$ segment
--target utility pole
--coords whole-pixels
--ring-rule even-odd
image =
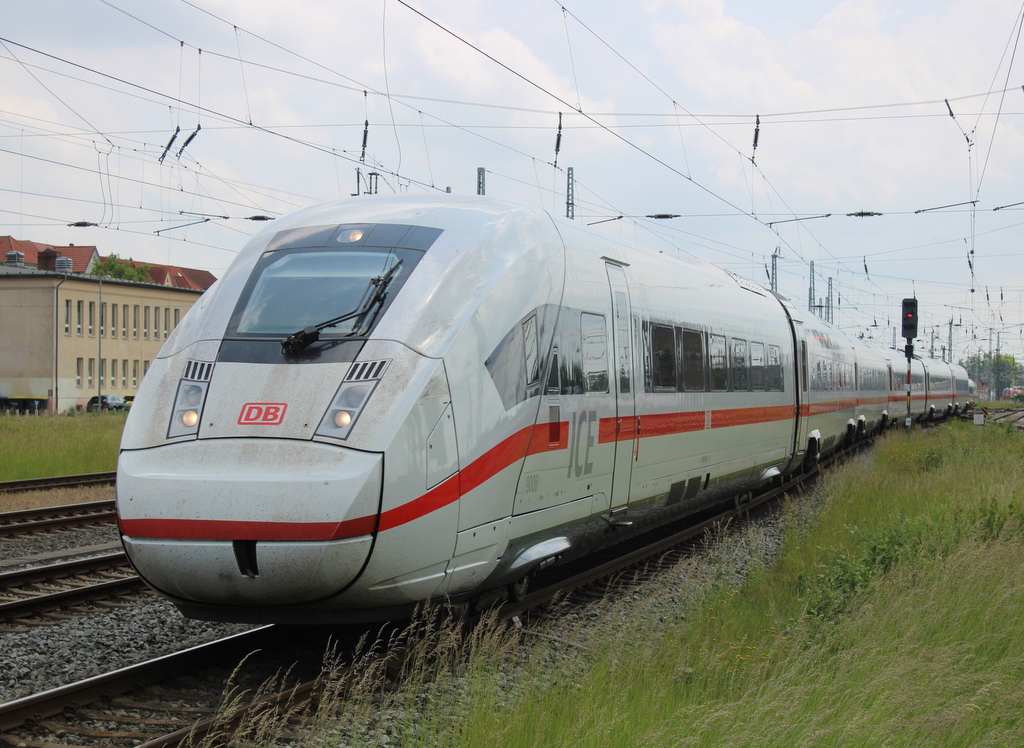
[[[476,194],[480,196],[485,195],[485,167],[478,167],[477,172],[477,190]]]
[[[809,285],[808,306],[808,310],[815,313],[815,299],[814,276],[814,261],[810,261],[810,278]]]
[[[574,191],[574,171],[573,167],[567,167],[566,210],[566,218],[571,220],[574,219],[575,200]]]
[[[771,289],[774,293],[778,293],[777,270],[777,261],[781,251],[781,247],[778,245],[772,255],[771,276]]]
[[[948,345],[947,349],[949,357],[948,363],[953,363],[953,322],[952,317],[949,322]]]

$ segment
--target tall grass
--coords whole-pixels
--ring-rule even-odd
[[[1024,512],[1018,493],[1024,485],[1024,440],[1018,432],[990,424],[982,428],[957,423],[926,433],[895,433],[881,442],[872,455],[830,473],[819,486],[817,507],[809,513],[806,502],[793,502],[787,510],[787,535],[782,551],[739,580],[736,569],[762,546],[758,529],[747,530],[667,573],[664,582],[603,602],[600,616],[578,611],[524,631],[492,625],[466,646],[440,628],[402,662],[405,687],[382,666],[365,663],[361,677],[341,676],[303,740],[309,745],[500,746],[964,746],[1024,744]]]
[[[100,415],[88,414],[73,417],[57,416],[0,416],[0,481],[108,471],[116,469],[118,450],[126,414],[118,412],[105,412]]]

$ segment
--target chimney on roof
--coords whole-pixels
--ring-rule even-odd
[[[55,249],[49,248],[38,251],[37,257],[37,269],[47,271],[54,271],[56,268],[56,260],[60,255]]]

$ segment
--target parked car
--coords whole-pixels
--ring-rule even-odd
[[[101,395],[100,398],[101,408],[104,410],[124,410],[126,406],[124,399],[116,395]],[[96,409],[97,401],[97,396],[93,396],[88,402],[86,409],[88,411],[92,411]]]

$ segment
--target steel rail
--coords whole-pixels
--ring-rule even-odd
[[[273,625],[259,628],[140,663],[0,705],[0,733],[4,733],[32,722],[38,723],[45,719],[95,702],[112,694],[123,693],[153,683],[177,673],[208,666],[211,661],[243,657],[268,643]]]
[[[127,555],[122,551],[115,552],[39,566],[31,566],[21,569],[0,573],[0,591],[8,590],[15,586],[29,584],[58,578],[62,578],[115,568],[128,566]]]
[[[0,513],[0,537],[57,529],[63,527],[112,522],[116,517],[114,500],[99,501],[29,509]]]
[[[0,482],[0,493],[9,492],[22,492],[64,487],[81,487],[97,485],[113,485],[116,481],[116,472],[92,473],[6,481]]]
[[[11,620],[66,607],[108,598],[112,596],[134,593],[147,589],[146,584],[129,568],[126,556],[122,551],[100,556],[0,573],[0,591],[4,596],[24,595],[0,602],[0,620]],[[122,578],[79,584],[50,592],[27,591],[18,587],[42,583],[62,584],[73,581],[75,577],[113,569],[125,569],[130,573]]]

